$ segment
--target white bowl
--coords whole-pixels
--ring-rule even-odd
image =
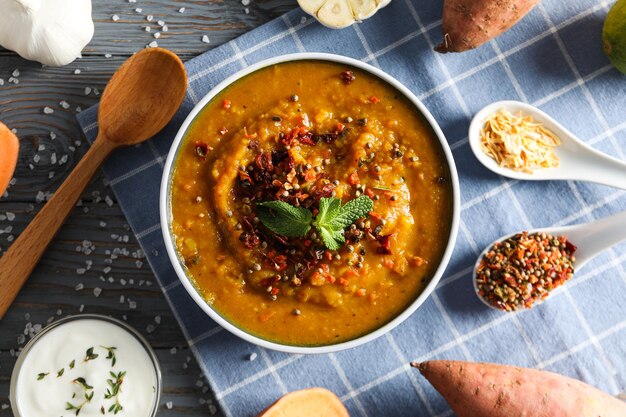
[[[433,116],[412,92],[391,76],[372,66],[351,58],[334,54],[318,53],[298,53],[279,56],[261,61],[234,74],[215,86],[209,93],[204,96],[187,117],[175,137],[166,162],[161,185],[160,200],[160,214],[162,231],[168,255],[178,276],[188,293],[203,311],[226,330],[247,341],[262,347],[279,351],[303,354],[330,353],[355,347],[373,340],[390,331],[409,317],[426,299],[435,288],[441,277],[450,259],[456,239],[460,215],[460,196],[458,176],[452,154],[444,135]],[[203,299],[187,275],[177,253],[171,230],[171,218],[170,187],[173,164],[178,152],[179,147],[194,119],[209,102],[224,89],[243,77],[265,67],[286,62],[300,60],[315,60],[340,63],[364,70],[385,81],[404,95],[419,111],[427,120],[440,143],[446,158],[451,177],[453,197],[452,222],[446,248],[433,277],[425,288],[407,308],[386,324],[367,334],[351,340],[335,344],[316,346],[297,346],[272,342],[253,335],[238,327],[225,319]]]

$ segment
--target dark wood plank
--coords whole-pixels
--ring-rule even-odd
[[[0,201],[0,255],[43,205],[46,196],[54,191],[88,148],[75,119],[78,107],[84,109],[96,103],[109,78],[124,59],[153,41],[155,31],[160,29],[159,45],[173,50],[185,60],[221,44],[295,7],[295,0],[254,0],[246,7],[240,1],[224,0],[220,1],[138,0],[136,4],[123,1],[93,1],[93,15],[97,32],[80,59],[63,68],[43,68],[40,64],[23,60],[12,52],[0,49],[0,78],[6,82],[0,89],[0,120],[18,131],[21,142],[20,158],[14,184]],[[206,416],[216,412],[214,400],[200,371],[145,259],[138,253],[139,247],[110,189],[105,182],[99,173],[50,247],[11,309],[0,325],[0,416],[11,415],[8,400],[10,375],[17,355],[28,339],[24,334],[25,328],[84,311],[105,314],[126,320],[145,335],[157,352],[163,370],[164,384],[160,416]],[[15,69],[19,70],[19,84],[7,82]],[[109,253],[123,249],[123,253],[112,261]],[[162,31],[159,20],[163,20],[168,27],[167,33]],[[202,42],[202,35],[208,35],[211,43]],[[51,114],[44,113],[45,106],[53,110]],[[115,14],[121,18],[115,22],[110,18]],[[152,23],[145,20],[148,14],[153,16]],[[151,26],[151,32],[144,31],[146,26]],[[83,273],[89,261],[92,266]],[[77,250],[84,245],[90,250]],[[185,6],[184,14],[177,11]]]

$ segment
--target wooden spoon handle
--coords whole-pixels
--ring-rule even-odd
[[[70,213],[72,209],[98,168],[107,157],[118,145],[103,138],[98,138],[86,154],[46,204],[0,259],[0,318],[1,320],[55,235]]]

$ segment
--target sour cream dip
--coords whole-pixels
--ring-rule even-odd
[[[105,316],[95,315],[80,315],[63,319],[48,326],[29,342],[20,355],[13,371],[11,382],[11,404],[15,417],[68,417],[72,416],[89,417],[116,416],[151,417],[155,415],[159,404],[161,375],[159,366],[153,351],[142,336],[123,322]]]

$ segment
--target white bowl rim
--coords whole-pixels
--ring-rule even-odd
[[[410,90],[394,78],[383,71],[366,63],[342,55],[314,52],[305,52],[281,55],[260,61],[237,72],[216,85],[196,104],[179,129],[171,146],[164,168],[160,192],[160,219],[162,232],[168,256],[179,279],[191,297],[206,314],[223,328],[244,340],[264,348],[288,353],[303,354],[321,354],[335,352],[356,347],[376,339],[395,328],[415,312],[434,290],[442,276],[450,260],[456,241],[460,219],[460,186],[457,172],[451,149],[438,123],[429,111]],[[181,265],[170,231],[171,211],[169,201],[169,193],[173,162],[177,156],[180,145],[194,119],[215,96],[236,81],[260,69],[276,64],[301,60],[328,61],[348,65],[365,71],[385,81],[403,94],[422,114],[435,134],[445,155],[449,170],[453,196],[452,216],[447,245],[436,270],[429,283],[410,305],[387,323],[371,332],[350,340],[334,344],[315,346],[303,346],[283,344],[269,341],[249,333],[225,319],[202,298]]]

